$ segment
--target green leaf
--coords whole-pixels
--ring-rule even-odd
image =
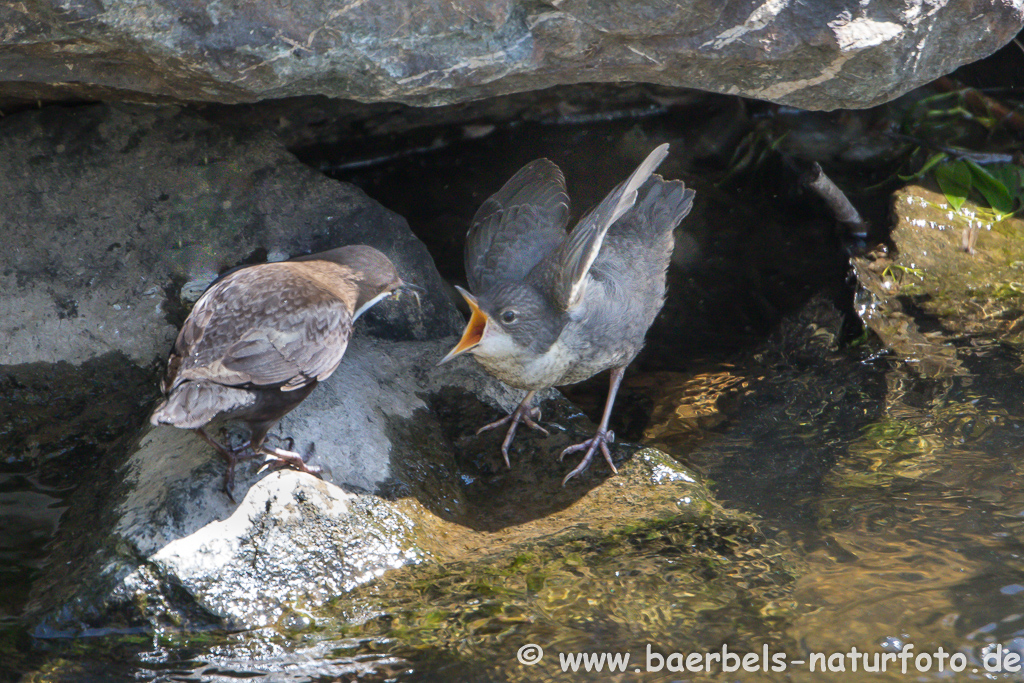
[[[918,172],[912,175],[906,176],[899,175],[898,177],[902,180],[910,180],[922,177],[936,165],[947,158],[947,154],[943,152],[937,152],[928,159]]]
[[[971,160],[965,160],[972,176],[974,185],[985,198],[993,209],[1002,214],[1008,214],[1013,213],[1014,201],[1007,187],[986,170]]]
[[[962,160],[937,166],[935,172],[936,178],[951,207],[957,211],[961,208],[970,192],[972,184],[972,175],[970,170]]]
[[[1024,185],[1024,169],[1012,163],[993,165],[988,169],[991,174],[1006,187],[1011,197],[1024,205],[1024,193],[1022,193],[1022,185]]]

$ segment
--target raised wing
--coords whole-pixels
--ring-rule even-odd
[[[586,276],[598,253],[609,228],[631,208],[636,200],[638,190],[667,156],[669,147],[667,143],[654,149],[629,177],[615,188],[594,208],[584,216],[556,251],[551,254],[543,270],[543,275],[550,289],[556,305],[563,310],[568,310],[582,299]]]
[[[553,251],[564,238],[569,215],[569,201],[562,172],[554,163],[546,159],[538,159],[521,168],[500,190],[485,201],[475,215],[467,235],[465,249],[465,266],[470,290],[477,294],[487,291],[497,283],[523,280],[533,267]]]
[[[199,301],[180,332],[174,351],[181,361],[173,385],[189,379],[207,379],[227,386],[280,386],[285,390],[293,390],[330,376],[341,360],[351,334],[352,316],[349,305],[315,283],[289,270],[286,262],[244,269],[231,274],[210,288]]]

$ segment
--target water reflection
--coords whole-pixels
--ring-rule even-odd
[[[667,446],[683,446],[683,457],[719,484],[715,490],[725,503],[756,513],[773,539],[792,549],[805,568],[795,581],[792,597],[800,606],[786,631],[804,652],[893,651],[910,642],[919,652],[963,653],[969,667],[955,680],[982,679],[985,673],[983,656],[997,645],[1019,651],[1024,633],[1020,533],[1024,501],[1020,473],[1021,430],[1019,356],[1010,348],[982,345],[958,350],[968,372],[943,378],[923,378],[902,361],[868,360],[871,352],[841,354],[822,350],[815,367],[832,366],[830,375],[806,371],[805,358],[780,354],[761,367],[748,368],[750,402],[703,426],[676,410],[664,423],[648,428],[649,437]],[[693,404],[719,401],[717,374],[689,379],[686,388],[705,387],[703,399],[682,394]],[[872,680],[905,680],[901,672],[872,675]],[[935,669],[913,680],[950,680]],[[809,673],[806,680],[833,680]],[[833,679],[849,680],[849,669]]]
[[[61,515],[65,508],[61,499],[53,488],[41,484],[32,468],[23,463],[0,466],[0,516],[3,522],[0,526],[0,629],[16,629],[29,589],[37,569],[47,558],[46,544],[55,532]]]

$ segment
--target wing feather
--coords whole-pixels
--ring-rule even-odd
[[[235,272],[215,284],[202,298],[179,333],[174,353],[182,359],[173,382],[175,386],[186,380],[208,380],[229,386],[279,386],[285,390],[292,390],[329,377],[339,364],[351,335],[352,313],[347,305],[318,284],[277,264],[272,268],[257,266]]]
[[[488,290],[499,282],[522,280],[536,264],[553,251],[565,237],[565,229],[569,216],[569,201],[562,172],[554,163],[546,159],[538,159],[521,168],[502,188],[483,203],[474,217],[467,235],[465,249],[465,265],[470,290],[478,294]]]
[[[542,269],[543,275],[549,282],[555,303],[563,310],[569,310],[581,300],[588,272],[599,252],[608,229],[635,204],[637,192],[667,156],[669,145],[665,143],[653,150],[628,178],[611,191],[598,205],[585,215],[557,249],[549,257]]]

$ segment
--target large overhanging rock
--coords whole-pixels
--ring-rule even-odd
[[[476,0],[432,3],[335,0],[276,0],[242,3],[196,3],[189,0],[42,0],[0,6],[0,96],[28,98],[165,99],[235,103],[290,96],[319,94],[368,102],[398,101],[419,105],[437,105],[570,83],[638,81],[696,88],[769,100],[808,109],[863,107],[881,103],[965,64],[987,56],[1011,39],[1024,24],[1024,0],[981,0],[971,3],[911,0],[800,2],[793,0],[755,0],[612,3],[567,1]]]

